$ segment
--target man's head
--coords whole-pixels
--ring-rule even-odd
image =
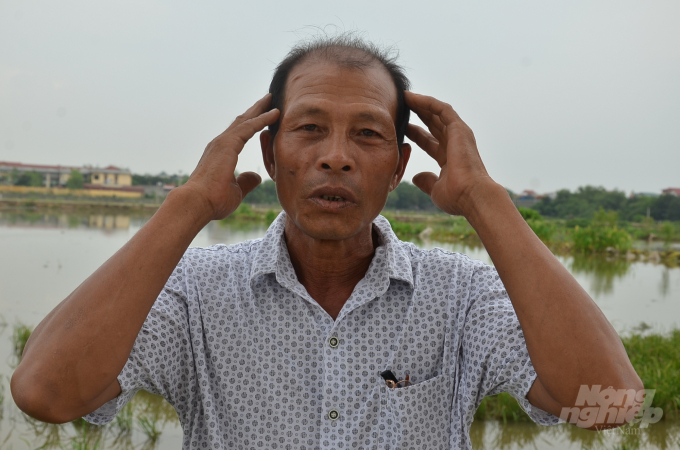
[[[409,116],[403,98],[403,88],[408,87],[408,81],[399,67],[376,48],[355,38],[344,37],[319,40],[294,48],[279,66],[272,82],[272,102],[281,112],[278,123],[260,136],[265,165],[269,174],[276,183],[279,199],[291,225],[295,225],[304,234],[315,239],[345,240],[371,228],[372,221],[383,209],[388,194],[400,181],[410,154],[410,145],[402,142]]]
[[[410,111],[404,100],[404,91],[410,89],[410,82],[406,76],[404,70],[397,62],[397,55],[390,49],[383,49],[370,42],[363,40],[351,33],[347,33],[337,36],[313,39],[296,45],[278,65],[274,73],[269,89],[272,96],[271,106],[282,111],[285,103],[286,86],[291,72],[295,67],[309,60],[332,62],[342,67],[361,69],[377,65],[382,66],[389,74],[396,89],[397,95],[397,106],[395,126],[399,145],[403,143],[406,130],[409,121]],[[280,124],[280,120],[268,127],[272,135],[276,135]]]

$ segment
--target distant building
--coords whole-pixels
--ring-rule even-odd
[[[539,202],[542,197],[532,190],[525,190],[513,199],[514,202],[517,207],[522,207],[529,208]]]
[[[630,196],[630,198],[639,198],[643,197],[652,198],[659,197],[659,193],[639,192],[632,192]]]
[[[89,166],[82,167],[26,164],[11,162],[4,162],[0,161],[0,178],[5,179],[5,184],[9,184],[12,173],[37,172],[43,177],[43,186],[48,188],[53,187],[65,187],[71,175],[71,170],[77,170],[83,175],[86,188],[122,188],[124,189],[132,186],[132,176],[129,170],[123,169],[113,166],[109,166],[105,168],[100,168]]]
[[[680,196],[680,188],[668,188],[661,191],[663,195],[669,194],[667,195]]]
[[[102,185],[111,187],[130,186],[132,185],[132,176],[129,171],[113,166],[108,166],[108,167],[101,169],[100,168],[86,167],[79,169],[84,176],[88,184],[97,185]]]

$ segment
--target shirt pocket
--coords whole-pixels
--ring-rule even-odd
[[[379,448],[387,450],[406,449],[450,449],[450,440],[453,388],[453,376],[444,374],[407,387],[391,389],[384,385],[380,389],[381,401]]]

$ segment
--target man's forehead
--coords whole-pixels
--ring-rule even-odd
[[[387,109],[392,117],[396,118],[397,100],[397,94],[395,85],[389,73],[384,67],[377,62],[363,67],[350,67],[330,61],[312,61],[297,65],[290,73],[285,91],[284,111],[293,108],[299,112],[298,106],[306,105],[305,109],[312,113],[318,113],[310,103],[317,99],[325,99],[331,101],[347,103],[361,103]]]

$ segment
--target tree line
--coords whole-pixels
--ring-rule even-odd
[[[411,183],[401,182],[396,189],[389,194],[385,208],[393,210],[402,210],[431,212],[438,211],[428,195],[423,192]],[[279,205],[275,183],[271,180],[267,180],[261,184],[244,198],[245,203],[260,205]]]
[[[597,211],[601,209],[608,211],[617,211],[620,220],[635,222],[641,222],[647,215],[657,221],[680,221],[680,197],[668,194],[655,197],[636,196],[631,198],[626,196],[621,190],[607,191],[602,187],[586,186],[578,188],[574,193],[565,189],[557,192],[554,198],[545,197],[531,207],[544,216],[565,219],[572,219],[576,218],[591,219]]]
[[[542,215],[548,217],[566,219],[592,219],[600,209],[618,212],[620,220],[635,222],[640,222],[646,217],[648,212],[650,217],[658,221],[680,221],[680,197],[669,195],[664,195],[656,197],[627,197],[623,191],[608,191],[602,187],[586,186],[578,188],[574,193],[566,189],[558,191],[554,198],[545,197],[532,207]],[[429,212],[439,211],[433,203],[428,195],[409,182],[402,182],[396,189],[389,194],[385,208],[389,210],[395,210]],[[245,203],[260,205],[279,205],[275,184],[272,180],[268,180],[261,184],[244,199]],[[510,197],[515,196],[512,192],[508,191]]]

